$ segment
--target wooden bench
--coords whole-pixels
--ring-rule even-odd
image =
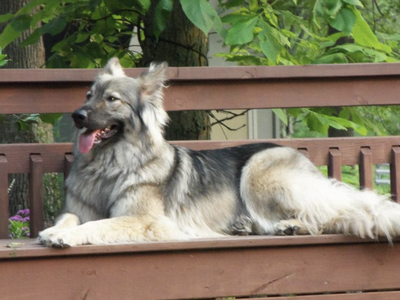
[[[43,228],[42,175],[48,172],[67,173],[72,163],[71,144],[59,144],[14,144],[0,145],[0,245],[0,299],[27,299],[33,300],[78,299],[114,300],[133,299],[212,299],[224,297],[272,299],[286,300],[291,299],[391,300],[400,299],[400,248],[397,242],[391,247],[384,241],[380,242],[339,235],[278,237],[270,236],[236,237],[180,242],[160,242],[110,246],[84,246],[66,249],[50,249],[39,246],[34,239],[20,241],[24,245],[8,248],[8,218],[7,173],[30,173],[31,232],[34,237]],[[235,109],[373,105],[400,105],[400,64],[367,64],[363,65],[335,65],[288,67],[169,68],[170,86],[166,91],[166,109],[171,110]],[[71,112],[83,102],[87,90],[96,74],[97,70],[0,70],[0,114],[29,113]],[[342,165],[359,165],[361,187],[372,188],[373,164],[389,163],[391,167],[391,190],[396,201],[400,194],[400,137],[363,137],[356,138],[274,140],[274,142],[298,149],[306,153],[315,164],[328,166],[330,176],[340,178]],[[197,149],[217,148],[252,142],[251,141],[182,141],[174,143]],[[129,76],[137,76],[142,70],[126,70]]]

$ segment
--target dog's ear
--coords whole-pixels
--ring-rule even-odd
[[[103,70],[105,74],[109,74],[115,76],[124,76],[125,74],[121,65],[118,59],[119,58],[113,57],[115,58],[112,58],[108,61]]]
[[[165,62],[161,63],[151,63],[149,69],[141,74],[140,79],[139,77],[141,95],[145,97],[148,96],[150,97],[158,94],[164,86],[164,82],[166,78],[166,71],[169,65]]]

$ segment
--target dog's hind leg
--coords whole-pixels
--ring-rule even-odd
[[[291,219],[287,220],[282,220],[275,224],[274,228],[274,232],[276,235],[280,235],[284,236],[289,235],[309,235],[310,233],[308,229],[300,220],[296,219]]]
[[[395,237],[400,235],[400,205],[391,201],[388,197],[379,195],[372,191],[360,191],[346,184],[324,177],[312,164],[307,158],[295,150],[287,148],[272,148],[259,153],[253,156],[243,169],[241,181],[241,194],[251,217],[263,226],[265,233],[272,234],[278,234],[286,230],[279,229],[282,224],[282,220],[294,219],[301,222],[311,234],[330,233],[338,233],[349,234],[364,237],[376,238],[380,236],[386,237],[390,241]]]
[[[295,234],[307,234],[312,233],[316,234],[321,232],[317,225],[311,228],[298,218],[298,212],[302,204],[298,202],[288,175],[295,170],[311,173],[316,172],[315,168],[308,159],[298,152],[290,148],[278,147],[259,152],[250,159],[243,169],[241,180],[241,195],[252,220],[256,223],[260,225],[262,234],[292,235]]]

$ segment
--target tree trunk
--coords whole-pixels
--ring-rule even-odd
[[[331,127],[329,127],[328,132],[328,136],[331,137],[350,137],[354,136],[354,129],[350,128],[346,130],[338,129]],[[348,37],[343,37],[338,39],[334,46],[341,45],[348,43],[355,43],[353,42],[355,41]],[[340,32],[334,28],[330,26],[329,25],[328,34],[331,35],[338,32]],[[335,112],[334,116],[338,117],[342,108],[340,107],[335,107]]]
[[[0,143],[46,143],[53,142],[54,139],[51,125],[41,122],[29,124],[29,129],[23,130],[19,127],[18,120],[27,116],[19,115],[4,115],[0,124]],[[22,33],[22,36],[6,47],[3,52],[8,55],[9,60],[5,67],[10,68],[40,68],[44,66],[45,62],[45,53],[42,38],[35,44],[24,47],[18,46],[33,30],[28,30]],[[15,214],[18,209],[29,207],[29,182],[27,174],[10,174],[9,179],[9,183],[11,187],[9,194],[10,204],[10,215]],[[54,210],[58,210],[60,199],[60,190],[58,186],[58,176],[55,174],[46,174],[44,178],[44,183],[45,187],[44,194],[44,198],[46,209],[46,220],[51,221],[54,217]],[[14,13],[29,2],[31,0],[1,0],[0,5],[0,14]],[[7,24],[0,24],[0,31],[2,31]]]
[[[164,31],[157,40],[153,33],[154,9],[160,0],[151,1],[151,6],[147,15],[144,21],[144,39],[141,43],[143,55],[141,66],[147,66],[153,61],[166,61],[171,66],[207,66],[208,38],[203,32],[190,22],[183,12],[179,1],[175,1],[171,16]],[[170,112],[171,121],[165,137],[169,140],[209,139],[211,128],[208,113],[204,111],[186,111],[184,112]]]

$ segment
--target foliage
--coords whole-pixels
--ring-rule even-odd
[[[6,58],[7,58],[7,55],[6,54],[2,54],[2,49],[0,46],[0,67],[4,66],[8,61]]]
[[[358,165],[350,166],[346,165],[342,165],[342,181],[356,188],[360,188],[359,170],[359,166]],[[390,182],[389,184],[385,183],[377,184],[376,181],[377,172],[376,171],[377,166],[374,166],[374,170],[373,172],[374,176],[373,180],[374,184],[373,189],[380,194],[385,195],[390,195]],[[319,166],[320,171],[326,176],[328,176],[328,171],[327,166],[321,166],[320,168]],[[381,168],[389,168],[388,165],[381,165]],[[386,178],[390,180],[390,175],[389,178]]]
[[[14,115],[21,130],[27,130],[29,129],[29,125],[33,123],[38,124],[40,119],[43,123],[47,123],[53,125],[60,120],[63,115],[64,114],[58,113],[42,113],[44,114],[39,114],[19,115]]]
[[[14,239],[29,238],[30,236],[30,231],[29,227],[30,219],[30,213],[29,209],[22,209],[24,210],[19,210],[16,215],[9,218],[9,224],[10,238]]]
[[[383,62],[398,62],[400,55],[400,37],[398,33],[397,18],[400,12],[400,4],[394,0],[367,1],[363,0],[294,0],[290,1],[244,0],[219,0],[217,9],[213,8],[207,0],[160,0],[154,9],[153,30],[155,39],[159,38],[170,17],[174,1],[179,1],[187,17],[206,34],[214,30],[222,37],[226,45],[230,47],[229,53],[219,54],[229,61],[233,61],[240,65],[293,65],[339,63]],[[142,53],[129,50],[132,33],[136,34],[140,44],[144,38],[142,21],[149,11],[151,4],[150,0],[115,1],[111,0],[33,0],[15,14],[0,15],[0,22],[9,22],[4,31],[0,35],[0,47],[5,47],[29,28],[34,28],[33,32],[20,46],[24,46],[34,43],[43,35],[57,36],[59,41],[52,48],[53,53],[47,63],[47,67],[65,67],[90,68],[103,66],[108,59],[114,56],[120,57],[123,67],[133,67],[139,64]],[[326,134],[329,127],[340,129],[352,128],[359,134],[364,135],[378,130],[376,123],[365,121],[362,116],[363,111],[349,107],[338,116],[326,109],[315,108],[311,109],[273,110],[284,123],[290,118],[301,118],[312,130],[316,130],[319,134]],[[40,10],[32,11],[40,5]],[[39,21],[43,23],[38,28]]]

